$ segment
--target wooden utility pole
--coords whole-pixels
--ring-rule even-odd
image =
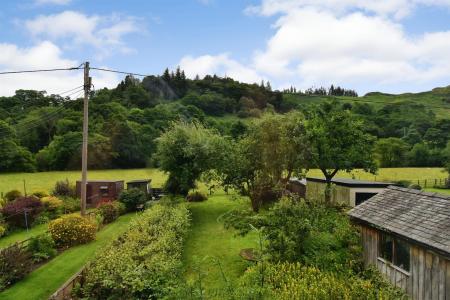
[[[88,138],[88,103],[91,84],[91,79],[89,76],[89,62],[85,62],[84,67],[84,94],[83,117],[83,131],[82,154],[82,171],[81,194],[81,214],[83,217],[86,213],[86,204],[87,176],[87,172]]]

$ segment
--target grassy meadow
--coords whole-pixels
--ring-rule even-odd
[[[81,178],[81,171],[56,171],[54,172],[19,173],[0,174],[0,192],[4,193],[13,189],[17,189],[23,192],[23,179],[26,183],[27,192],[31,192],[35,190],[44,190],[51,191],[56,181],[68,179],[72,183]],[[360,170],[356,170],[351,173],[339,172],[336,177],[352,178],[364,180],[385,181],[412,180],[411,181],[417,180],[446,178],[447,175],[442,168],[383,168],[378,171],[378,174],[374,175]],[[133,169],[111,170],[97,170],[89,171],[88,176],[89,179],[123,180],[127,181],[135,179],[141,179],[148,178],[152,179],[152,186],[159,187],[165,182],[166,175],[158,169],[149,169]],[[320,170],[310,170],[307,175],[313,177],[322,177]]]

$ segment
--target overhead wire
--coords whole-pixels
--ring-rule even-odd
[[[9,71],[4,71],[0,72],[0,75],[14,74],[31,73],[46,72],[63,71],[67,71],[78,70],[82,69],[80,64],[80,66],[76,67],[64,68],[43,69],[29,70]]]

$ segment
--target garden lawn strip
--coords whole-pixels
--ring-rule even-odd
[[[129,222],[137,214],[131,213],[120,217],[114,222],[107,225],[101,230],[97,234],[96,240],[90,243],[84,245],[80,245],[66,250],[43,266],[26,276],[23,280],[19,281],[10,288],[0,293],[0,299],[14,299],[29,300],[47,299],[52,294],[74,274],[84,266],[88,261],[94,257],[97,249],[101,248],[125,231]]]
[[[13,243],[20,242],[43,233],[47,231],[48,224],[41,224],[33,227],[28,231],[25,229],[21,229],[13,232],[4,237],[0,238],[0,249],[5,248],[13,244]]]
[[[241,207],[250,207],[249,201],[232,200],[230,195],[218,194],[209,197],[207,201],[188,204],[192,214],[192,225],[185,244],[183,256],[183,261],[186,271],[185,275],[187,280],[192,283],[199,275],[195,268],[200,268],[202,274],[206,275],[203,279],[202,283],[207,293],[224,287],[224,282],[219,268],[212,258],[216,259],[220,262],[227,280],[234,280],[242,275],[251,262],[246,261],[239,256],[241,250],[247,248],[257,248],[258,242],[258,237],[256,232],[251,232],[246,237],[236,236],[234,230],[225,229],[218,217],[233,209]]]

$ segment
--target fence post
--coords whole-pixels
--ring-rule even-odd
[[[25,223],[27,231],[28,232],[29,231],[28,226],[27,213],[25,209],[24,210]]]
[[[427,185],[427,179],[425,179],[425,183],[424,186],[426,189]]]

